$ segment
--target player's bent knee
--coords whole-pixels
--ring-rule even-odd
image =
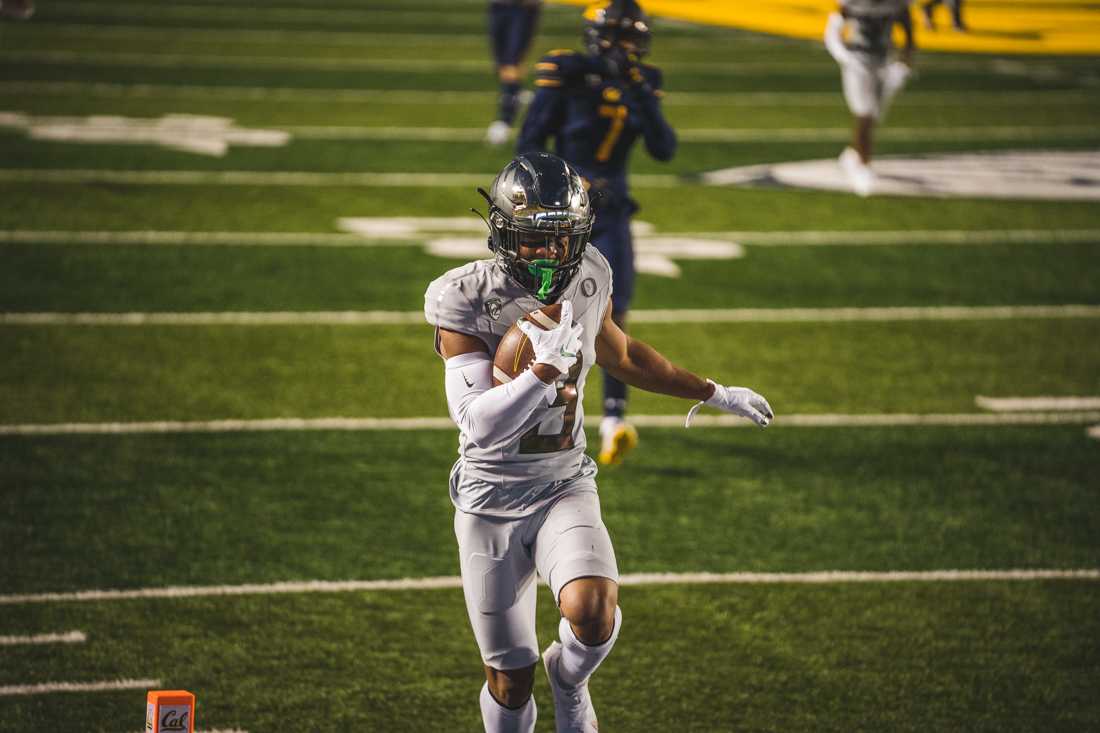
[[[530,667],[508,670],[498,670],[485,665],[486,677],[490,692],[495,700],[504,707],[512,709],[517,709],[524,706],[532,694],[535,668],[533,663]]]
[[[559,607],[562,614],[571,624],[582,642],[589,644],[598,644],[609,637],[614,628],[615,610],[618,604],[618,584],[609,579],[601,577],[583,577],[571,581],[564,586],[559,593]]]

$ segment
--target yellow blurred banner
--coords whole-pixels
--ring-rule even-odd
[[[914,26],[918,48],[939,51],[986,53],[1050,54],[1100,54],[1100,5],[1090,0],[963,0],[963,15],[969,30],[961,33],[952,29],[945,3],[937,8],[937,30],[924,29],[922,14],[914,4]],[[822,37],[826,18],[838,5],[834,0],[644,0],[641,5],[649,15],[703,24],[725,26],[765,33],[819,41]],[[565,4],[584,6],[590,4],[582,0],[557,0]]]

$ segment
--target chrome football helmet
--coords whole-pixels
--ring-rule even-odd
[[[588,7],[584,13],[584,43],[590,53],[602,55],[622,53],[622,44],[626,41],[630,46],[629,52],[638,58],[643,57],[650,50],[651,32],[648,18],[636,0],[604,0]]]
[[[519,154],[497,175],[488,193],[478,189],[489,202],[488,220],[489,228],[488,246],[495,256],[498,265],[522,287],[544,303],[554,302],[578,271],[591,233],[594,217],[590,200],[581,178],[571,166],[559,157],[546,153]],[[549,256],[536,258],[522,256],[538,248],[544,248],[541,253]]]

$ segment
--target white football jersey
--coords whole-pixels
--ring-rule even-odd
[[[846,44],[850,50],[878,57],[885,57],[893,47],[892,32],[895,18],[902,12],[908,12],[909,0],[842,0],[841,4],[849,18],[849,29]]]
[[[534,512],[554,496],[563,483],[586,475],[595,477],[596,465],[585,453],[586,441],[583,425],[583,398],[586,378],[595,361],[595,340],[603,322],[611,293],[611,267],[594,246],[589,246],[573,279],[558,299],[572,301],[574,322],[583,326],[581,354],[576,365],[558,380],[558,397],[552,405],[538,407],[514,437],[497,445],[475,446],[460,430],[457,461],[451,474],[451,495],[456,507],[465,512],[501,516],[521,516]],[[543,305],[496,265],[493,259],[476,261],[452,270],[432,282],[425,293],[425,318],[434,327],[476,336],[485,342],[493,354],[503,336],[519,318]]]

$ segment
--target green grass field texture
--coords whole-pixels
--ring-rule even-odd
[[[339,217],[463,216],[481,200],[471,186],[258,186],[45,182],[29,174],[70,170],[480,174],[486,186],[511,153],[478,140],[496,105],[482,0],[327,0],[308,7],[292,1],[42,1],[31,22],[0,24],[0,111],[46,116],[199,114],[232,118],[240,127],[293,130],[285,148],[233,147],[221,158],[137,145],[34,141],[16,126],[0,127],[0,313],[420,310],[425,284],[459,261],[430,256],[419,241],[379,241],[353,247],[265,246],[249,233],[336,233]],[[844,323],[638,324],[632,332],[697,372],[759,389],[780,415],[771,429],[646,429],[632,461],[600,474],[601,502],[622,572],[1007,569],[1100,568],[1100,444],[1079,425],[801,428],[782,424],[787,414],[978,413],[975,396],[1100,396],[1100,320],[1083,318]],[[624,634],[591,685],[604,731],[1074,731],[1100,729],[1100,583],[1077,580],[823,585],[623,586]],[[747,246],[740,260],[680,260],[680,279],[640,275],[635,308],[1100,305],[1100,217],[1095,202],[857,197],[835,192],[706,187],[698,174],[731,166],[837,156],[850,123],[836,67],[821,45],[656,19],[652,61],[665,69],[667,117],[684,136],[671,164],[633,156],[638,185],[639,217],[660,232],[905,231],[893,245]],[[446,474],[455,457],[455,430],[0,437],[0,594],[293,580],[387,579],[458,574]],[[0,686],[155,677],[198,694],[198,730],[480,731],[477,698],[483,674],[458,589],[0,605],[0,636],[85,631],[86,644],[0,646]],[[409,417],[445,415],[441,372],[429,326],[0,326],[0,424],[292,417]],[[1100,59],[918,54],[917,75],[892,108],[875,148],[880,155],[1009,150],[1095,150],[1100,139]],[[76,694],[0,695],[0,731],[140,729],[144,690]],[[24,231],[240,232],[230,245],[89,244]],[[578,9],[548,4],[533,53],[580,46]],[[454,141],[356,139],[310,128],[454,128]],[[632,412],[684,415],[688,402],[636,392]],[[986,244],[942,245],[924,231],[1008,232]],[[540,733],[553,730],[551,697],[542,673],[536,678]],[[552,639],[558,614],[540,589],[539,641]],[[691,139],[714,130],[752,130],[760,138],[736,143]],[[794,142],[761,134],[776,127],[818,131],[819,138]],[[599,378],[593,371],[584,407],[599,414]]]

